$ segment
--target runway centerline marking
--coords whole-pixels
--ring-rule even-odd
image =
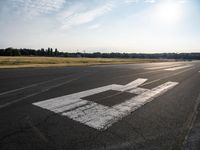
[[[148,80],[147,79],[139,78],[125,85],[112,84],[105,86],[84,91],[67,95],[65,96],[54,98],[47,100],[33,103],[33,105],[40,107],[61,115],[62,116],[66,116],[71,119],[98,130],[105,130],[111,126],[115,123],[119,121],[124,117],[125,117],[145,104],[176,86],[179,82],[167,82],[156,87],[151,89],[147,89],[139,87],[137,87],[141,85]],[[112,106],[111,107],[96,103],[92,101],[84,100],[84,97],[90,96],[96,94],[107,91],[109,90],[114,90],[122,92],[126,91],[127,92],[138,94],[138,95],[131,98],[119,104]]]

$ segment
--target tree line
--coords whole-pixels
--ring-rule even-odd
[[[157,59],[174,59],[193,60],[200,60],[200,53],[157,53],[153,54],[135,53],[99,53],[101,52],[88,53],[82,52],[84,53],[78,52],[74,53],[64,52],[59,52],[57,48],[53,49],[54,48],[48,48],[46,49],[42,48],[37,50],[33,49],[29,49],[25,48],[18,49],[10,47],[9,48],[1,49],[0,50],[0,56],[39,56],[58,57],[79,57],[98,58],[138,58]]]
[[[18,49],[10,47],[5,49],[0,49],[0,56],[57,56],[61,54],[62,53],[58,52],[57,47],[54,51],[52,48],[48,48],[46,49],[42,48],[38,50],[24,48]]]

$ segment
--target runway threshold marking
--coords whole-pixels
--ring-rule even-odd
[[[173,71],[186,68],[194,66],[192,65],[184,65],[186,66],[182,66],[174,67],[165,69],[163,70],[169,71]]]
[[[137,87],[141,85],[148,80],[147,79],[139,78],[125,85],[113,84],[80,92],[68,95],[47,100],[33,103],[33,105],[40,107],[69,118],[75,121],[77,121],[83,124],[98,130],[105,130],[123,118],[139,108],[145,104],[176,86],[179,82],[167,82],[156,87],[152,89],[148,89]],[[109,90],[123,91],[133,93],[138,95],[134,97],[119,104],[117,104],[111,107],[96,103],[92,101],[85,100],[82,98],[103,92],[107,91]]]

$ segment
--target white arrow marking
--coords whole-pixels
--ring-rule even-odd
[[[127,92],[139,95],[147,91],[149,91],[149,89],[141,88],[137,87],[139,88],[135,88]]]
[[[113,90],[121,91],[125,91],[138,87],[138,86],[143,84],[143,83],[147,81],[147,79],[140,78],[138,79],[133,81],[129,83],[124,86],[121,86],[114,89]]]
[[[106,86],[72,94],[39,102],[33,103],[35,105],[40,107],[62,115],[62,116],[66,116],[74,120],[84,124],[90,127],[100,130],[105,130],[113,124],[137,109],[148,102],[172,88],[179,83],[175,82],[168,82],[150,90],[141,88],[136,88],[140,85],[144,83],[147,79],[138,79],[124,86],[122,85],[118,85],[114,84]],[[81,98],[99,93],[103,92],[108,90],[118,90],[120,91],[129,90],[128,92],[132,93],[136,93],[141,94],[128,100],[120,104],[115,105],[111,107],[105,106],[94,102],[81,99]]]

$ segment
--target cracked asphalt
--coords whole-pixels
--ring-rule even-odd
[[[200,61],[194,61],[192,62],[176,62],[118,65],[106,65],[82,67],[44,68],[8,69],[0,69],[0,149],[3,150],[89,150],[125,150],[176,150],[185,148],[189,149],[195,144],[190,144],[192,136],[199,137],[196,133],[199,129],[195,122],[198,118],[200,90]],[[139,78],[149,79],[139,87],[150,89],[169,81],[179,83],[177,86],[152,100],[151,102],[147,103],[120,120],[104,131],[100,131],[61,115],[34,105],[33,103],[71,94],[107,85],[114,84],[125,85]],[[109,91],[86,97],[87,100],[96,102],[110,107],[117,103],[121,103],[127,99],[136,95],[125,92],[118,92],[110,90]],[[191,67],[168,71],[164,69],[176,66],[186,66],[191,64]]]

